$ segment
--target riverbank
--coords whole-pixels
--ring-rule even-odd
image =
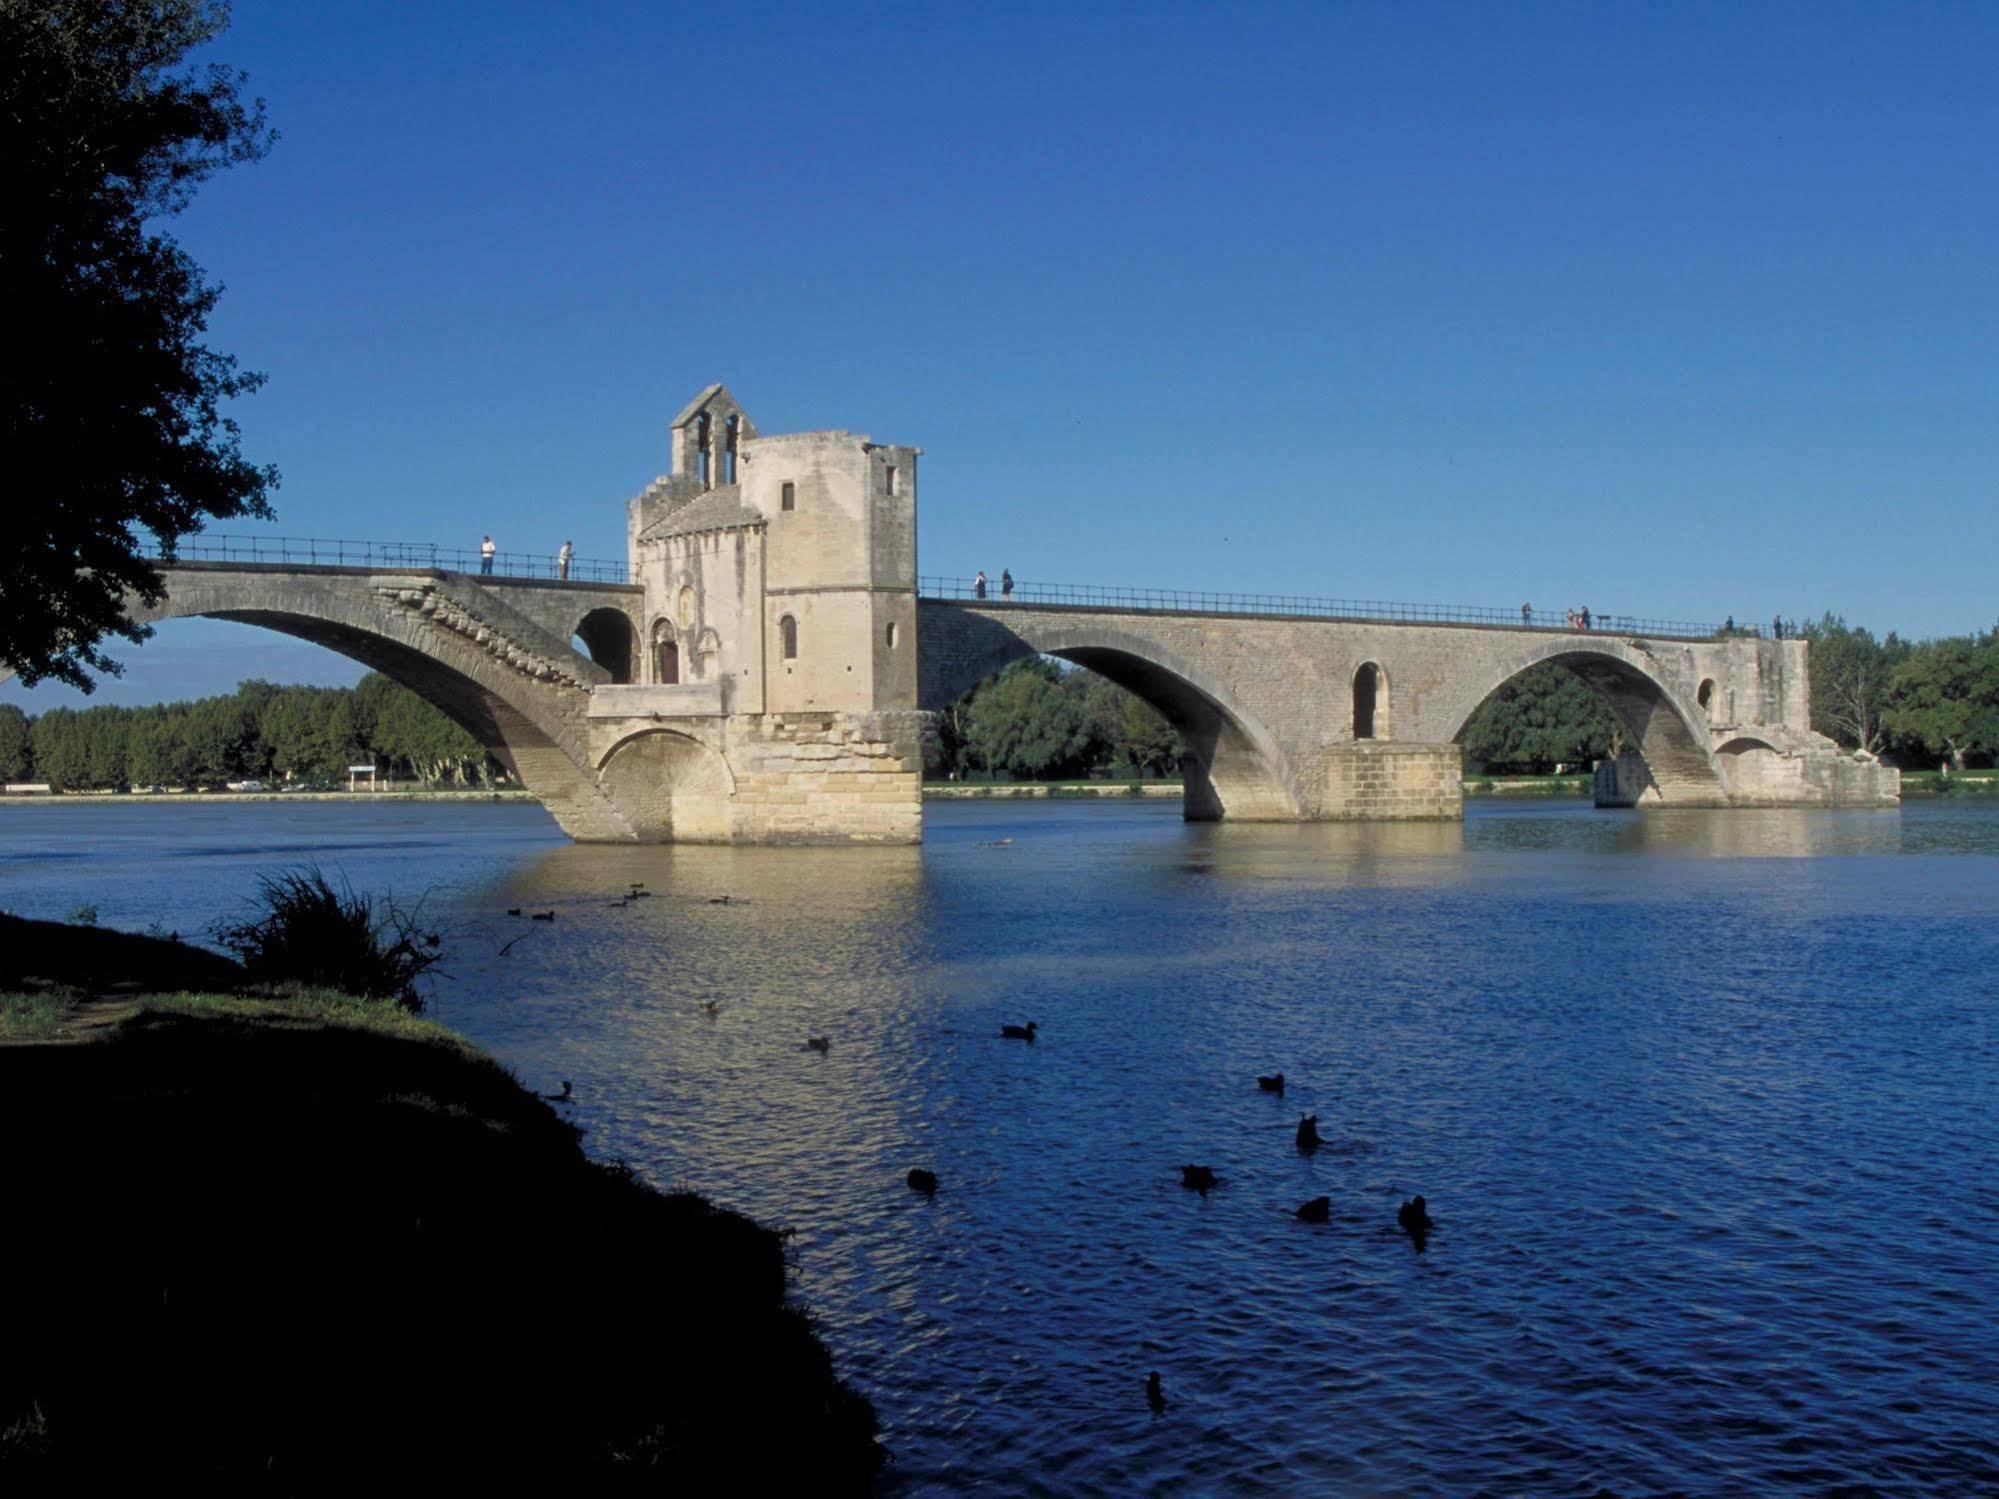
[[[0,807],[11,806],[155,804],[198,805],[236,803],[323,803],[356,802],[451,803],[534,802],[538,799],[530,792],[517,789],[384,789],[376,791],[146,792],[89,791],[53,793],[19,793],[0,795]]]
[[[719,1491],[758,1483],[811,1492],[864,1492],[879,1462],[872,1408],[838,1380],[804,1313],[790,1303],[784,1237],[688,1193],[663,1193],[583,1155],[577,1129],[467,1041],[417,1016],[328,993],[150,992],[191,962],[224,981],[229,960],[154,939],[9,919],[0,935],[0,1026],[16,1036],[0,1050],[0,1129],[11,1143],[0,1267],[12,1295],[0,1358],[0,1486],[12,1494],[166,1487],[316,1494],[392,1485],[513,1491],[546,1483],[598,1492]]]
[[[1936,771],[1902,771],[1901,794],[1905,797],[1917,797],[1959,795],[1988,795],[1999,793],[1999,768],[1991,769],[1975,769],[1952,773],[1947,777]]]
[[[1178,781],[1059,781],[1055,782],[925,782],[922,792],[926,800],[964,800],[968,799],[1134,797],[1181,798],[1184,785]],[[1590,774],[1555,776],[1466,776],[1463,793],[1469,797],[1587,797],[1593,795],[1594,779]]]

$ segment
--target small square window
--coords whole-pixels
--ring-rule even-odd
[[[781,509],[788,512],[796,509],[796,491],[794,482],[784,482],[781,489]]]

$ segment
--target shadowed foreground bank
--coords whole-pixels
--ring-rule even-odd
[[[478,1052],[406,1019],[387,1029],[280,1015],[267,1003],[220,1000],[149,1006],[90,1044],[0,1046],[0,1127],[11,1149],[0,1265],[9,1305],[0,1357],[0,1489],[15,1493],[198,1479],[203,1492],[333,1492],[380,1481],[502,1487],[581,1481],[586,1492],[734,1489],[761,1478],[819,1492],[864,1491],[880,1459],[868,1402],[838,1383],[804,1316],[785,1304],[786,1268],[778,1235],[689,1195],[664,1195],[582,1156],[575,1131]]]

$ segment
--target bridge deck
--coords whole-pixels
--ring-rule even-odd
[[[1241,595],[1185,594],[1151,590],[1095,589],[1071,585],[1017,585],[1010,597],[991,589],[980,597],[969,580],[924,579],[918,603],[1000,610],[1012,608],[1080,615],[1147,615],[1156,617],[1320,621],[1379,625],[1438,626],[1520,633],[1562,633],[1684,641],[1709,641],[1719,638],[1765,638],[1772,634],[1768,626],[1714,625],[1628,616],[1592,616],[1588,627],[1543,610],[1522,614],[1475,607],[1432,606]],[[934,591],[935,584],[963,584],[945,592]]]

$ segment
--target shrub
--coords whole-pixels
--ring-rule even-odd
[[[336,891],[315,866],[261,880],[260,900],[265,913],[256,919],[218,932],[220,943],[239,958],[252,980],[329,988],[365,999],[392,1002],[411,1013],[421,1013],[424,1004],[416,984],[441,959],[439,935],[422,927],[420,907],[406,911],[387,898],[380,903],[346,888]]]

